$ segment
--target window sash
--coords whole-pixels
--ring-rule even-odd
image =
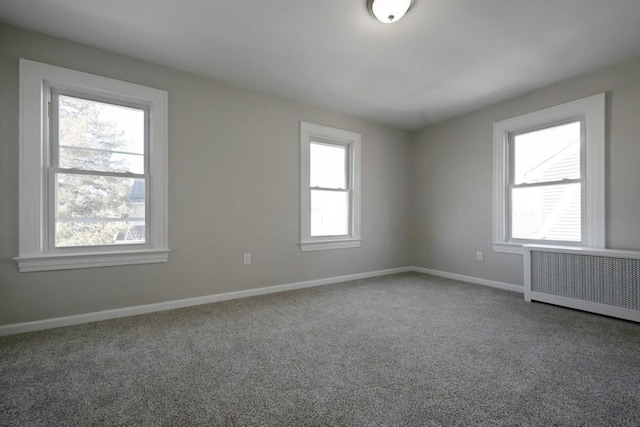
[[[127,175],[122,178],[139,179],[144,179],[145,183],[145,204],[144,209],[145,213],[143,218],[133,217],[117,217],[109,218],[89,217],[67,218],[60,219],[57,213],[58,201],[56,198],[58,194],[57,187],[57,179],[60,174],[80,176],[112,177],[123,177],[112,173],[96,173],[89,171],[81,171],[78,173],[61,169],[56,170],[52,168],[49,170],[48,177],[47,212],[48,229],[46,246],[49,252],[54,253],[62,253],[74,250],[88,250],[105,249],[125,246],[128,248],[151,248],[150,225],[151,223],[149,197],[149,179],[142,175]],[[66,222],[129,222],[142,223],[145,227],[145,231],[144,242],[115,242],[110,244],[64,245],[56,245],[56,237],[58,229],[58,224]]]
[[[352,203],[352,191],[349,189],[339,189],[316,187],[311,187],[309,193],[309,203],[311,204],[313,197],[313,191],[327,191],[335,193],[342,193],[347,195],[347,204],[346,206],[347,210],[346,214],[347,218],[347,232],[343,234],[312,234],[312,217],[313,213],[310,205],[309,213],[310,211],[309,226],[309,236],[312,238],[330,238],[351,237],[353,233]]]
[[[312,160],[311,158],[312,154],[311,145],[322,145],[330,147],[338,147],[343,149],[345,154],[343,168],[341,172],[344,177],[344,187],[338,186],[331,187],[321,186],[310,186],[310,188],[318,189],[350,190],[352,186],[351,161],[352,153],[350,143],[330,142],[323,141],[318,138],[309,139],[309,166],[308,170],[309,174],[309,182],[311,182],[312,166]]]
[[[150,167],[150,115],[148,106],[92,95],[87,94],[77,91],[49,88],[48,92],[49,94],[49,127],[49,167],[59,168],[59,149],[61,146],[59,142],[59,96],[65,96],[117,106],[141,110],[144,114],[143,128],[144,148],[144,154],[114,150],[108,152],[116,154],[139,155],[144,156],[144,176],[148,176]],[[93,171],[101,173],[121,173],[119,172],[94,170],[95,169],[80,169],[70,168],[66,170]],[[106,152],[108,151],[86,147],[71,147],[69,148],[91,151],[99,151]],[[122,172],[123,175],[131,172]]]
[[[568,208],[572,205],[573,201],[570,197],[572,195],[570,187],[578,185],[578,191],[582,194],[584,188],[579,181],[571,183],[564,182],[538,186],[512,187],[509,192],[510,204],[511,210],[509,214],[509,230],[510,242],[519,243],[541,243],[539,242],[573,245],[580,244],[584,239],[584,218],[582,214],[584,210],[583,196],[578,199],[581,211],[579,218],[580,226],[580,231],[579,239],[562,239],[514,237],[514,233],[516,218],[514,196],[514,190],[523,189],[529,190],[538,188],[543,189],[551,189],[558,188],[558,190],[563,192],[557,200],[553,200],[554,194],[540,194],[539,197],[550,197],[556,204],[552,205],[546,217],[542,216],[543,219],[541,227],[534,231],[539,232],[545,229],[545,223],[555,217],[557,219],[567,218],[567,216],[554,214],[557,209],[564,204],[564,209]],[[552,234],[557,233],[562,229],[556,229],[547,226],[547,232]],[[537,207],[543,212],[542,206]],[[565,227],[565,233],[571,233],[567,232]],[[539,216],[541,212],[537,212]]]
[[[516,161],[515,156],[515,139],[519,136],[554,128],[573,123],[580,122],[580,179],[584,179],[585,175],[585,152],[586,146],[585,135],[586,125],[584,116],[550,123],[546,123],[542,125],[513,132],[509,132],[507,137],[508,163],[508,181],[509,185],[516,185],[535,184],[547,182],[559,182],[564,180],[550,180],[538,181],[529,183],[515,184],[515,165]]]

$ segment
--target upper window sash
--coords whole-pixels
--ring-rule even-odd
[[[551,123],[546,125],[520,131],[516,132],[511,132],[507,135],[508,165],[508,182],[511,187],[522,187],[540,185],[547,183],[555,183],[584,180],[585,176],[585,151],[586,147],[585,140],[585,121],[583,117],[578,117],[556,123]],[[578,178],[549,179],[536,181],[524,181],[517,184],[516,173],[516,138],[520,136],[556,128],[565,125],[569,125],[575,123],[579,123],[579,165],[580,169]]]
[[[338,147],[344,150],[344,164],[341,173],[344,179],[344,185],[342,186],[337,185],[333,186],[328,186],[310,185],[310,189],[346,191],[351,191],[352,174],[351,173],[351,160],[353,156],[352,151],[352,146],[348,143],[334,142],[320,141],[316,138],[309,141],[309,145],[317,145],[335,148]],[[309,160],[310,164],[309,170],[309,174],[312,174],[311,161],[311,151]]]
[[[60,170],[66,170],[81,173],[84,171],[99,174],[109,175],[111,173],[115,176],[143,177],[149,175],[149,156],[150,148],[149,137],[150,129],[149,106],[99,96],[89,95],[77,91],[63,90],[59,90],[55,88],[48,88],[48,94],[50,104],[48,118],[49,125],[47,126],[45,121],[45,128],[48,128],[49,143],[48,166]],[[60,96],[73,98],[142,111],[144,115],[142,124],[143,130],[143,153],[112,151],[112,153],[130,155],[139,155],[143,157],[143,173],[106,171],[105,170],[84,168],[65,168],[60,166],[60,162],[59,119],[60,110],[59,105],[59,100]],[[67,147],[89,151],[94,150],[98,152],[103,150],[80,147]]]

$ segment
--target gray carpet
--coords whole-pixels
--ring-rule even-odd
[[[481,425],[640,426],[640,324],[633,323],[542,304],[524,302],[520,294],[418,274],[408,273],[147,315],[0,338],[0,426],[73,425],[274,425],[390,425]]]

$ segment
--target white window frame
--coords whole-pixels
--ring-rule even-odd
[[[300,122],[301,183],[301,236],[300,247],[301,251],[309,251],[361,247],[360,209],[360,180],[361,158],[361,134],[312,123]],[[347,235],[341,236],[323,236],[317,237],[311,236],[311,213],[310,160],[310,146],[311,142],[316,142],[347,147],[347,177],[349,197],[349,230]]]
[[[511,240],[509,234],[509,205],[510,141],[512,135],[554,126],[572,121],[579,121],[583,122],[584,151],[581,147],[582,164],[584,168],[582,174],[582,242],[562,242],[563,245],[572,245],[596,248],[605,248],[605,93],[595,95],[494,123],[493,128],[494,171],[493,208],[493,250],[499,252],[523,254],[523,244],[549,242],[544,240]]]
[[[168,95],[165,91],[20,58],[20,96],[19,213],[19,255],[16,259],[20,272],[84,268],[123,265],[168,262],[167,210],[167,167],[168,133],[167,129]],[[55,248],[50,244],[52,223],[49,217],[49,207],[52,187],[48,182],[48,172],[50,161],[49,103],[52,89],[85,95],[90,98],[118,101],[123,103],[143,106],[149,110],[148,148],[149,181],[147,185],[149,201],[146,225],[149,229],[147,242],[143,245],[117,245]]]

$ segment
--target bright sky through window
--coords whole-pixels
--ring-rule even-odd
[[[346,147],[313,142],[310,145],[310,183],[311,187],[318,187],[340,189],[346,189]]]

